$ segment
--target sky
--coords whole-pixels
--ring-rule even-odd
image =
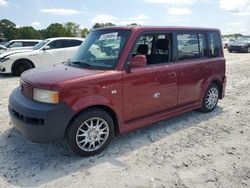
[[[41,29],[45,28],[52,23],[65,23],[71,21],[79,24],[83,28],[89,28],[97,22],[111,22],[117,25],[125,25],[133,23],[137,23],[141,25],[172,26],[188,26],[207,27],[220,28],[223,34],[240,33],[250,35],[250,0],[125,0],[121,1],[117,0],[0,0],[0,19],[8,19],[15,23],[18,27],[23,26],[32,26],[37,29]]]

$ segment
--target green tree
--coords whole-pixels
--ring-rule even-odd
[[[115,24],[108,22],[110,23],[96,23],[91,27],[94,29],[98,28],[107,27],[115,26]]]
[[[86,38],[86,37],[90,31],[89,29],[85,28],[81,30],[81,37]]]
[[[24,26],[26,27],[21,27],[17,29],[17,37],[21,39],[41,39],[42,37],[41,33],[33,28],[34,27],[28,26]]]
[[[70,35],[65,27],[61,24],[57,23],[52,23],[54,24],[49,25],[46,30],[46,37],[44,38],[59,37],[69,37]]]
[[[70,36],[75,37],[79,37],[81,36],[81,32],[80,25],[72,22],[68,22],[63,26],[65,27],[67,31],[67,35]]]
[[[12,22],[11,21],[6,19],[2,19],[1,21],[0,19],[0,37],[2,38],[6,38],[8,40],[17,38],[16,37],[16,24]]]

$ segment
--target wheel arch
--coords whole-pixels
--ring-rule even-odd
[[[25,58],[21,58],[16,60],[15,60],[11,67],[11,71],[13,72],[13,68],[15,64],[21,61],[28,61],[32,66],[32,68],[35,68],[35,64],[29,59]]]
[[[217,80],[213,80],[208,86],[209,88],[209,85],[213,84],[213,83],[217,85],[219,89],[219,99],[222,99],[223,95],[222,97],[223,93],[223,85],[222,81],[215,79]]]
[[[110,115],[114,123],[114,132],[115,134],[119,134],[120,133],[119,124],[118,118],[116,113],[113,109],[106,105],[91,105],[93,106],[89,106],[84,108],[79,111],[73,116],[69,122],[67,127],[65,131],[65,136],[66,134],[68,129],[72,121],[81,113],[88,110],[95,109],[99,109],[104,111]]]

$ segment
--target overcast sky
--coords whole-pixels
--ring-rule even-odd
[[[78,23],[82,27],[90,28],[95,22],[111,22],[117,25],[126,25],[134,22],[143,25],[156,25],[165,26],[169,25],[186,26],[196,26],[220,28],[224,34],[233,33],[237,33],[250,34],[250,0],[126,0],[122,1],[118,0],[0,0],[0,19],[6,18],[14,22],[19,26],[32,26],[38,29],[46,28],[49,24],[57,22],[64,23],[71,21]]]

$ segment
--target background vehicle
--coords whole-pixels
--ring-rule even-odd
[[[13,125],[27,137],[36,142],[48,142],[59,139],[66,138],[71,150],[80,155],[85,156],[97,154],[107,146],[115,132],[124,133],[173,116],[182,113],[199,108],[203,112],[212,112],[216,107],[219,99],[223,99],[226,84],[225,67],[225,60],[221,40],[220,31],[216,29],[169,27],[111,27],[92,31],[81,46],[76,54],[68,63],[55,66],[27,71],[21,77],[20,86],[13,91],[9,100],[9,112]]]
[[[250,53],[250,38],[242,37],[241,38],[237,38],[235,42],[230,43],[228,47],[228,52],[241,52]]]
[[[58,38],[52,38],[46,39],[40,42],[31,49],[25,50],[14,51],[2,53],[0,56],[0,73],[12,73],[17,76],[21,75],[22,72],[29,69],[37,67],[46,66],[53,64],[61,63],[69,59],[73,55],[84,40],[85,39],[79,38],[62,37]]]
[[[225,49],[228,48],[229,45],[235,42],[235,39],[231,38],[229,39],[227,38],[222,40],[223,46]]]
[[[42,40],[35,40],[23,39],[25,40],[20,39],[18,40],[12,40],[4,44],[4,46],[5,48],[0,49],[0,53],[6,52],[6,50],[15,50],[26,49],[30,49],[41,41]]]

